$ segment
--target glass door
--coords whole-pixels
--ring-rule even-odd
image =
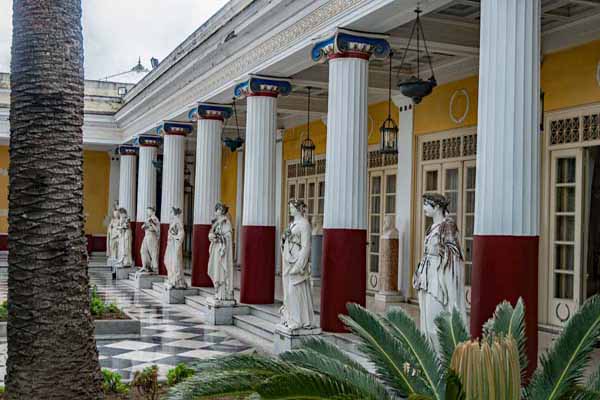
[[[549,290],[550,296],[549,319],[552,324],[561,325],[568,321],[572,315],[576,312],[581,301],[581,248],[582,180],[582,156],[581,149],[571,149],[552,152],[551,161],[550,224],[550,285]]]
[[[369,202],[368,235],[367,266],[367,291],[377,291],[379,287],[379,242],[381,230],[382,212],[382,189],[383,171],[370,172],[369,187]]]
[[[432,223],[432,219],[430,217],[426,217],[423,212],[423,208],[422,195],[429,193],[437,193],[441,192],[441,165],[427,165],[423,166],[423,172],[421,197],[417,198],[417,205],[421,218],[421,230],[419,240],[419,259],[421,253],[422,243],[426,233]]]
[[[442,186],[444,195],[449,201],[448,212],[449,210],[448,216],[454,220],[461,231],[462,225],[462,221],[457,217],[461,214],[462,202],[461,204],[462,190],[462,162],[457,162],[455,163],[447,163],[443,164]]]
[[[472,256],[474,229],[475,209],[475,193],[476,171],[476,160],[464,162],[463,177],[463,204],[462,208],[463,214],[461,235],[463,241],[462,246],[465,269],[465,294],[467,307],[470,308],[471,302],[471,283],[472,261]]]

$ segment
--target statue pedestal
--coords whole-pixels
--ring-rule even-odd
[[[207,323],[211,325],[233,325],[233,315],[246,314],[248,310],[246,307],[240,307],[235,300],[215,300],[214,297],[209,297],[206,302],[208,311],[207,314]]]
[[[116,275],[116,279],[119,280],[129,279],[129,274],[136,271],[134,270],[136,269],[129,267],[118,267],[118,265],[115,269]]]
[[[320,286],[321,278],[321,262],[322,256],[323,238],[322,234],[314,234],[311,238],[311,281],[314,286]]]
[[[166,287],[167,283],[165,282],[164,286],[164,290],[162,294],[162,302],[169,304],[185,304],[185,296],[193,296],[198,294],[198,290],[190,288],[170,288]]]
[[[321,328],[301,329],[291,330],[280,324],[275,327],[276,329],[274,335],[274,350],[275,354],[279,354],[288,351],[299,348],[304,340],[322,333]]]
[[[399,241],[397,231],[393,225],[393,221],[387,217],[387,226],[379,242],[380,250],[379,266],[380,278],[380,288],[379,292],[375,294],[376,311],[384,311],[387,304],[400,302],[404,301],[404,297],[399,293],[397,283],[398,277]]]
[[[147,272],[136,272],[134,280],[134,285],[136,289],[151,289],[153,283],[158,282],[164,282],[166,277],[155,274]]]

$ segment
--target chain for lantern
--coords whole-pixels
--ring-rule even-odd
[[[307,123],[306,121],[307,129],[307,138],[302,142],[301,147],[301,166],[305,168],[312,167],[315,165],[314,155],[315,151],[315,146],[313,142],[310,138],[310,109],[311,91],[311,87],[306,88],[308,92],[307,111]]]
[[[236,105],[236,100],[234,96],[232,105],[235,120],[237,137],[232,139],[233,138],[224,138],[223,141],[226,146],[233,152],[234,152],[242,146],[245,140],[241,137],[239,128],[238,119]]]
[[[421,11],[419,7],[414,11],[417,15],[416,19],[412,27],[410,37],[401,60],[401,63],[398,69],[398,74],[400,74],[404,65],[409,49],[416,31],[417,51],[417,57],[416,61],[417,67],[417,75],[401,81],[397,85],[403,95],[412,99],[415,104],[421,103],[422,98],[430,94],[437,85],[429,52],[422,23],[420,17]],[[423,44],[431,75],[427,81],[420,78],[420,42],[422,38]]]
[[[392,69],[393,53],[390,51],[389,60],[388,92],[388,115],[386,120],[385,120],[380,128],[380,139],[381,141],[380,152],[384,154],[396,154],[398,150],[397,146],[398,134],[399,129],[397,125],[391,117],[391,101]]]

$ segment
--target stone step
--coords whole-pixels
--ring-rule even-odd
[[[166,291],[166,286],[161,282],[153,282],[152,285],[152,290],[160,294],[161,294]]]
[[[281,318],[279,312],[279,305],[248,305],[250,310],[250,314],[258,318],[274,324],[278,324]]]
[[[233,318],[234,326],[238,327],[243,330],[250,333],[260,337],[261,338],[272,342],[276,324],[270,322],[266,320],[260,318],[254,315],[235,315]]]
[[[185,299],[185,304],[188,305],[196,310],[206,313],[207,309],[206,301],[206,297],[205,297],[201,295],[198,295],[194,296],[186,296]]]

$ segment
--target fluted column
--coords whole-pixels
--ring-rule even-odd
[[[221,138],[223,127],[223,121],[231,115],[231,106],[202,103],[189,112],[190,118],[197,121],[196,158],[194,204],[194,220],[192,244],[192,286],[209,287],[214,286],[207,272],[208,265],[210,244],[208,237],[214,215],[215,204],[220,201],[221,187],[221,161],[222,149]]]
[[[492,314],[497,303],[506,300],[514,302],[521,296],[525,300],[527,325],[527,345],[530,364],[535,369],[537,349],[538,251],[539,231],[540,183],[539,97],[540,93],[540,0],[506,0],[502,1],[484,0],[481,5],[480,58],[476,197],[471,308],[471,331],[474,336],[480,335],[482,325]]]
[[[291,90],[291,83],[287,80],[253,76],[248,80],[236,86],[235,96],[247,98],[247,111],[245,153],[245,162],[242,231],[242,259],[241,302],[253,304],[270,304],[274,302],[275,279],[275,164],[275,143],[277,115],[277,95],[287,95]]]
[[[137,150],[136,146],[126,145],[121,145],[117,150],[120,157],[120,169],[119,192],[119,207],[124,208],[132,222],[136,220],[136,172]]]
[[[346,312],[346,303],[351,302],[365,305],[366,299],[367,194],[368,118],[368,63],[372,56],[385,57],[389,54],[390,48],[385,36],[339,29],[331,37],[316,44],[312,51],[313,61],[329,61],[329,94],[328,105],[325,189],[321,300],[321,329],[341,332],[345,329],[337,315]]]
[[[161,209],[160,219],[161,223],[160,244],[160,257],[159,273],[166,276],[166,269],[164,263],[164,256],[167,244],[168,229],[171,219],[171,211],[172,207],[183,209],[184,201],[184,184],[185,150],[186,136],[193,131],[193,125],[188,123],[168,122],[163,122],[157,129],[157,133],[163,135],[163,155],[162,178]]]
[[[141,246],[144,236],[144,232],[142,226],[146,218],[146,211],[148,207],[152,207],[156,210],[156,180],[156,168],[153,163],[157,158],[157,151],[162,142],[162,137],[155,135],[141,135],[136,139],[136,143],[139,147],[138,175],[137,200],[137,217],[135,223],[134,246],[133,255],[136,266],[142,266],[141,254],[140,253]]]

